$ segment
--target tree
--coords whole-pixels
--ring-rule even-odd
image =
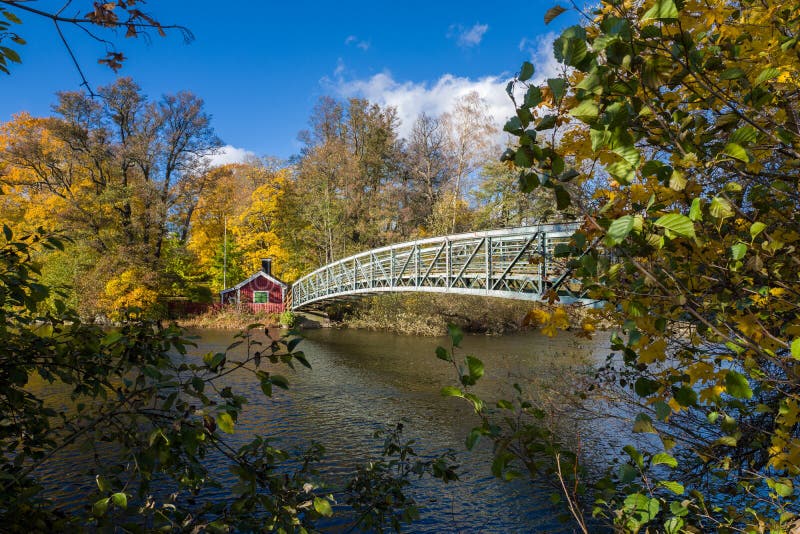
[[[25,210],[24,224],[30,229],[40,225],[53,230],[55,223],[99,258],[91,276],[95,293],[105,286],[109,279],[134,266],[146,272],[163,272],[165,242],[173,232],[185,241],[191,216],[203,191],[214,177],[207,172],[205,156],[212,154],[220,145],[199,98],[187,92],[166,96],[156,102],[148,100],[132,80],[124,77],[111,86],[100,88],[101,101],[83,92],[62,92],[54,109],[58,116],[40,119],[22,115],[4,126],[0,147],[0,160],[5,166],[5,174],[0,179],[5,189]],[[161,282],[156,276],[146,288],[158,292]],[[95,295],[94,302],[104,301],[102,295]]]
[[[363,99],[351,99],[345,104],[325,97],[316,106],[311,119],[312,130],[300,136],[306,145],[298,162],[296,179],[301,186],[297,191],[304,196],[299,205],[303,211],[299,217],[311,223],[303,233],[307,248],[314,251],[312,262],[320,265],[354,252],[388,243],[397,237],[400,224],[398,202],[402,196],[402,159],[401,145],[397,136],[397,113],[391,108],[384,109]]]
[[[290,282],[300,277],[306,270],[306,266],[300,263],[299,259],[287,245],[292,245],[289,236],[297,226],[294,211],[287,201],[288,190],[291,186],[290,169],[283,169],[271,175],[268,182],[253,191],[251,202],[235,221],[232,227],[232,233],[236,238],[237,246],[242,248],[245,273],[251,273],[261,269],[261,258],[273,258],[274,274],[286,281]]]
[[[491,229],[547,222],[555,214],[551,199],[540,192],[531,194],[520,191],[517,169],[510,169],[507,163],[495,161],[485,164],[481,170],[481,180],[473,194],[476,204],[476,225],[485,229]]]
[[[457,228],[458,207],[463,198],[464,191],[469,188],[469,180],[485,161],[490,160],[490,155],[497,152],[495,138],[497,131],[489,114],[487,105],[477,92],[471,92],[461,98],[456,102],[452,111],[444,114],[440,119],[444,127],[447,150],[447,157],[450,161],[451,171],[449,186],[452,192],[450,199],[451,223],[445,233],[453,233],[467,228]]]
[[[434,206],[440,199],[445,185],[449,180],[452,173],[452,161],[448,158],[444,126],[439,118],[429,116],[423,113],[414,122],[406,147],[406,162],[408,177],[406,204],[410,210],[410,228],[424,228],[430,224]]]
[[[606,304],[597,316],[614,327],[611,348],[618,354],[599,375],[594,387],[625,394],[638,413],[633,432],[654,434],[648,446],[624,448],[629,461],[617,472],[593,485],[596,511],[621,530],[698,531],[787,531],[796,529],[800,467],[800,391],[796,377],[800,355],[800,264],[796,253],[800,232],[798,92],[798,6],[792,2],[712,2],[660,0],[639,2],[603,1],[582,26],[568,27],[554,43],[556,58],[568,67],[564,77],[550,79],[541,87],[529,84],[534,67],[526,62],[508,93],[517,97],[517,113],[504,128],[518,138],[519,146],[504,156],[521,168],[521,180],[528,188],[549,188],[562,208],[571,204],[585,222],[569,247],[558,252],[578,257],[572,271],[594,298]],[[609,177],[592,204],[564,187],[564,183],[582,183],[599,175]],[[560,135],[542,138],[536,132],[556,128]],[[549,10],[546,21],[565,10],[559,7]],[[573,508],[575,519],[584,521],[579,508]],[[567,491],[571,504],[578,493]],[[520,459],[532,453],[518,449]],[[571,469],[558,472],[569,479]]]

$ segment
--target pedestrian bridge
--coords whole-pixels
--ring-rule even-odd
[[[441,236],[402,243],[371,250],[330,263],[296,281],[287,297],[287,309],[298,311],[320,308],[329,303],[382,293],[407,292],[421,292],[487,296],[532,301],[546,300],[554,291],[562,302],[587,301],[579,287],[570,278],[566,258],[555,258],[554,251],[555,245],[568,242],[578,226],[577,222],[541,225]]]

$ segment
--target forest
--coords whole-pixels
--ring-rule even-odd
[[[253,157],[247,162],[214,166],[211,157],[223,146],[199,97],[188,92],[151,99],[130,78],[122,78],[110,86],[99,88],[100,100],[82,92],[58,93],[51,117],[34,117],[22,112],[0,127],[1,207],[4,220],[20,232],[42,228],[63,237],[65,249],[41,257],[43,283],[62,289],[66,302],[86,317],[111,316],[133,306],[157,315],[170,298],[204,303],[215,299],[225,280],[231,286],[259,269],[260,258],[273,257],[276,275],[288,282],[328,262],[375,247],[421,237],[534,223],[556,217],[546,196],[521,193],[513,166],[497,161],[502,138],[478,93],[465,94],[450,111],[438,117],[421,114],[414,122],[406,139],[400,136],[396,110],[359,99],[320,98],[311,115],[308,130],[298,133],[303,149],[288,161]]]

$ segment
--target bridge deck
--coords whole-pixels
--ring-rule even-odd
[[[402,243],[368,251],[328,264],[293,283],[287,307],[294,310],[318,307],[328,302],[384,292],[400,292],[407,291],[467,294],[526,300],[542,300],[550,289],[563,278],[566,271],[566,259],[553,257],[556,244],[567,242],[577,228],[577,223],[563,223],[450,235]],[[570,283],[558,284],[562,301],[581,298],[570,291]]]

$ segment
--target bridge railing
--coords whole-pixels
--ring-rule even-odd
[[[407,242],[371,250],[342,259],[327,265],[298,280],[293,284],[289,301],[290,309],[299,309],[327,301],[380,292],[417,291],[482,295],[529,300],[540,300],[566,270],[566,259],[553,256],[554,248],[560,243],[567,242],[577,228],[577,223],[562,223],[450,235]]]

